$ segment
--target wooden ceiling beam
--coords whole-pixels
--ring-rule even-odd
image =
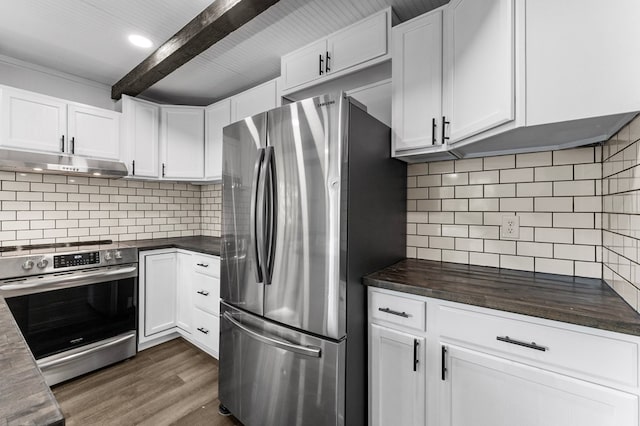
[[[112,86],[111,93],[112,99],[119,100],[123,94],[136,96],[228,35],[279,1],[280,0],[215,0],[214,2],[120,80]]]

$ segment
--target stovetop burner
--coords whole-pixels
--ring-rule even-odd
[[[76,242],[60,243],[38,244],[27,245],[23,245],[0,247],[0,253],[5,252],[10,252],[31,250],[50,249],[90,246],[99,245],[112,244],[113,240],[107,239],[105,240],[82,241]]]

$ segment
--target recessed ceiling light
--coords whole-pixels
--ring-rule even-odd
[[[143,36],[135,34],[133,34],[128,36],[128,40],[134,45],[143,48],[148,48],[152,46],[153,44],[151,40]]]

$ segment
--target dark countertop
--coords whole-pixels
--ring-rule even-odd
[[[124,241],[117,243],[118,247],[134,247],[140,250],[147,250],[169,248],[177,248],[201,253],[211,255],[220,256],[221,246],[221,240],[219,237],[205,236],[197,236],[193,237],[181,237],[154,239]]]
[[[406,259],[384,269],[366,276],[362,279],[365,285],[418,295],[569,323],[633,335],[640,336],[640,315],[619,296],[602,280],[468,265],[413,259]]]
[[[46,383],[4,299],[0,295],[0,425],[64,425],[64,417],[49,387]],[[132,247],[142,250],[169,248],[177,248],[216,256],[220,256],[220,238],[216,237],[198,236],[126,241],[93,246],[91,249],[102,249]],[[62,251],[79,250],[78,247],[58,249]],[[29,251],[17,251],[15,255],[27,254]],[[90,249],[82,246],[82,250]]]
[[[65,421],[59,406],[37,365],[4,300],[0,297],[0,419],[0,425],[64,425]]]

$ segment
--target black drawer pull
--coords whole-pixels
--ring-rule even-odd
[[[413,371],[416,372],[419,362],[418,357],[418,353],[419,341],[416,339],[414,339],[413,354]]]
[[[378,308],[379,311],[390,314],[395,315],[406,318],[408,318],[411,316],[404,311],[402,312],[392,310],[389,308]]]
[[[209,292],[204,290],[199,290],[201,291],[197,291],[197,293],[202,295],[204,296],[208,296],[209,294]]]
[[[201,327],[198,327],[197,330],[205,334],[208,334],[209,332],[210,331],[206,329]]]
[[[548,350],[548,348],[538,345],[534,342],[529,343],[516,340],[509,338],[509,336],[498,336],[495,338],[499,341],[525,347],[536,350],[544,352]]]
[[[206,268],[210,265],[202,263],[197,263],[197,267],[198,266]]]
[[[447,370],[446,365],[446,359],[447,349],[443,344],[441,347],[441,380],[444,381],[446,380],[446,374]]]

